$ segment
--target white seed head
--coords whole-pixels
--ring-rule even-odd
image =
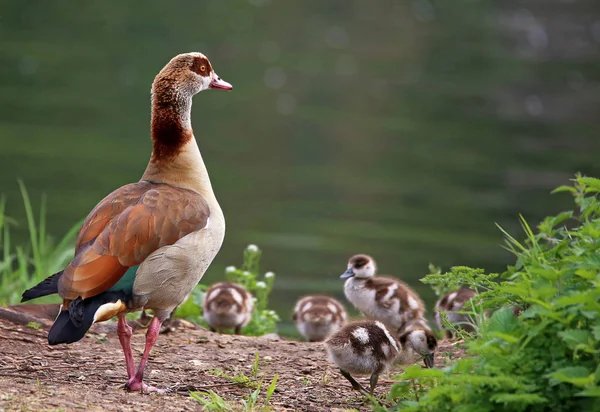
[[[246,271],[245,271],[241,274],[244,274],[242,275],[246,277],[250,276],[250,272]]]
[[[227,268],[226,266],[225,272],[227,273],[231,273],[235,271],[236,271],[236,267],[234,266],[228,266]]]
[[[267,286],[265,282],[260,281],[256,283],[256,288],[261,289],[265,289],[266,287]]]
[[[253,244],[251,244],[247,246],[247,250],[253,252],[258,252],[259,250],[258,246]]]
[[[272,272],[267,272],[264,277],[266,278],[264,279],[268,279],[273,277],[276,275]]]

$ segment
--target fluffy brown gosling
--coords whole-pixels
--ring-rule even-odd
[[[325,342],[325,346],[330,359],[338,366],[341,373],[351,384],[353,389],[372,395],[378,381],[379,375],[390,368],[399,353],[398,343],[385,326],[380,321],[365,320],[348,324],[332,335]],[[370,375],[370,387],[368,391],[358,382],[351,375]]]
[[[464,308],[465,304],[476,295],[476,292],[467,288],[461,288],[453,292],[447,293],[438,300],[435,306],[435,312],[434,316],[437,326],[442,330],[444,330],[445,337],[449,339],[453,338],[454,334],[452,330],[448,329],[447,325],[443,325],[441,312],[445,313],[448,321],[452,326],[470,333],[474,332],[473,321],[469,315],[458,313],[460,311]]]
[[[204,317],[213,332],[225,329],[234,329],[236,335],[241,333],[241,328],[249,323],[251,319],[254,304],[252,295],[240,285],[227,282],[220,282],[211,286],[207,292],[204,303]]]
[[[294,321],[300,334],[307,340],[311,342],[322,341],[328,336],[336,331],[346,323],[347,315],[344,308],[340,302],[333,298],[328,296],[313,295],[301,298],[296,304],[292,318]]]
[[[422,358],[426,367],[430,368],[434,368],[434,361],[435,351],[437,347],[437,340],[433,332],[425,320],[418,320],[406,326],[399,334],[399,338],[400,350],[396,362],[401,365],[410,365],[416,363]]]
[[[345,295],[350,302],[367,317],[381,322],[391,330],[396,331],[402,329],[407,324],[415,320],[424,318],[425,310],[424,304],[416,292],[403,282],[392,278],[376,276],[376,262],[369,256],[361,254],[353,256],[349,259],[346,272],[340,276],[346,280],[344,287]]]

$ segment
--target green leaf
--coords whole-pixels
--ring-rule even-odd
[[[505,334],[506,333],[495,332],[491,332],[490,335],[494,337],[498,338],[510,343],[515,343],[519,342],[520,339],[511,335]]]
[[[568,344],[575,346],[581,344],[588,345],[591,335],[589,331],[578,329],[569,329],[567,330],[558,332],[558,335]]]
[[[439,378],[445,376],[444,372],[438,369],[432,368],[423,368],[417,365],[413,365],[406,368],[403,373],[395,376],[395,379],[400,380],[408,380],[421,378],[426,377],[435,378]]]
[[[552,194],[556,193],[565,192],[569,192],[573,194],[575,194],[577,191],[575,187],[564,185],[562,185],[558,187],[551,191]]]
[[[596,386],[588,388],[587,388],[582,391],[575,394],[575,396],[584,397],[600,397],[600,387]]]
[[[593,178],[589,177],[582,177],[578,179],[579,182],[587,186],[586,188],[586,192],[600,192],[600,179]]]
[[[563,212],[557,215],[558,216],[548,217],[541,223],[538,226],[540,232],[549,235],[553,232],[554,227],[560,224],[566,220],[572,217],[573,213],[572,211],[566,211],[568,212]]]
[[[490,397],[490,400],[495,403],[510,404],[536,404],[545,403],[549,401],[542,396],[535,394],[517,393],[519,394],[509,393],[498,393],[500,394],[495,394]]]
[[[517,319],[510,308],[502,308],[494,313],[490,319],[488,325],[490,333],[494,333],[509,334],[517,328],[519,323]]]
[[[594,382],[594,375],[590,373],[588,369],[582,366],[575,366],[571,367],[567,367],[559,369],[554,372],[547,375],[552,379],[559,382],[565,382],[573,384],[573,385],[583,387],[590,384]]]
[[[275,374],[271,383],[268,387],[267,389],[265,401],[265,406],[269,403],[272,396],[276,388],[278,380],[278,374]]]

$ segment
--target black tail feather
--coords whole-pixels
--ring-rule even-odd
[[[54,274],[45,279],[41,282],[35,286],[25,291],[22,295],[21,302],[25,302],[29,300],[48,295],[58,293],[58,279],[62,276],[63,272],[62,270]]]
[[[83,338],[94,322],[94,317],[98,309],[104,304],[118,301],[127,302],[129,295],[122,291],[115,292],[105,292],[95,296],[83,300],[79,298],[71,303],[68,309],[62,311],[59,315],[49,331],[48,338],[48,344],[53,345],[64,343],[72,343],[78,341]]]

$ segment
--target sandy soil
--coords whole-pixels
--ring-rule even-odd
[[[264,378],[265,388],[277,373],[279,382],[270,404],[277,411],[369,410],[369,405],[358,392],[354,392],[349,384],[328,360],[322,344],[291,341],[270,337],[253,338],[218,334],[202,329],[179,328],[173,332],[161,335],[151,355],[146,372],[146,382],[154,386],[172,389],[173,393],[163,394],[128,393],[118,388],[126,379],[123,355],[117,338],[114,324],[106,324],[90,333],[80,342],[69,345],[49,346],[46,342],[46,332],[43,328],[35,329],[0,319],[0,411],[86,410],[97,411],[181,411],[202,410],[202,406],[189,396],[189,391],[213,390],[225,399],[237,402],[248,397],[254,388],[233,382],[217,370],[232,376],[241,373],[252,377],[252,365],[257,351],[260,359],[256,382]],[[448,351],[454,352],[454,356],[461,355],[451,342],[441,342],[436,359],[436,365],[443,365]],[[131,340],[137,361],[144,347],[144,330],[138,329]],[[383,399],[392,382],[390,376],[383,376],[375,393]],[[362,378],[361,383],[368,385],[367,378]]]

